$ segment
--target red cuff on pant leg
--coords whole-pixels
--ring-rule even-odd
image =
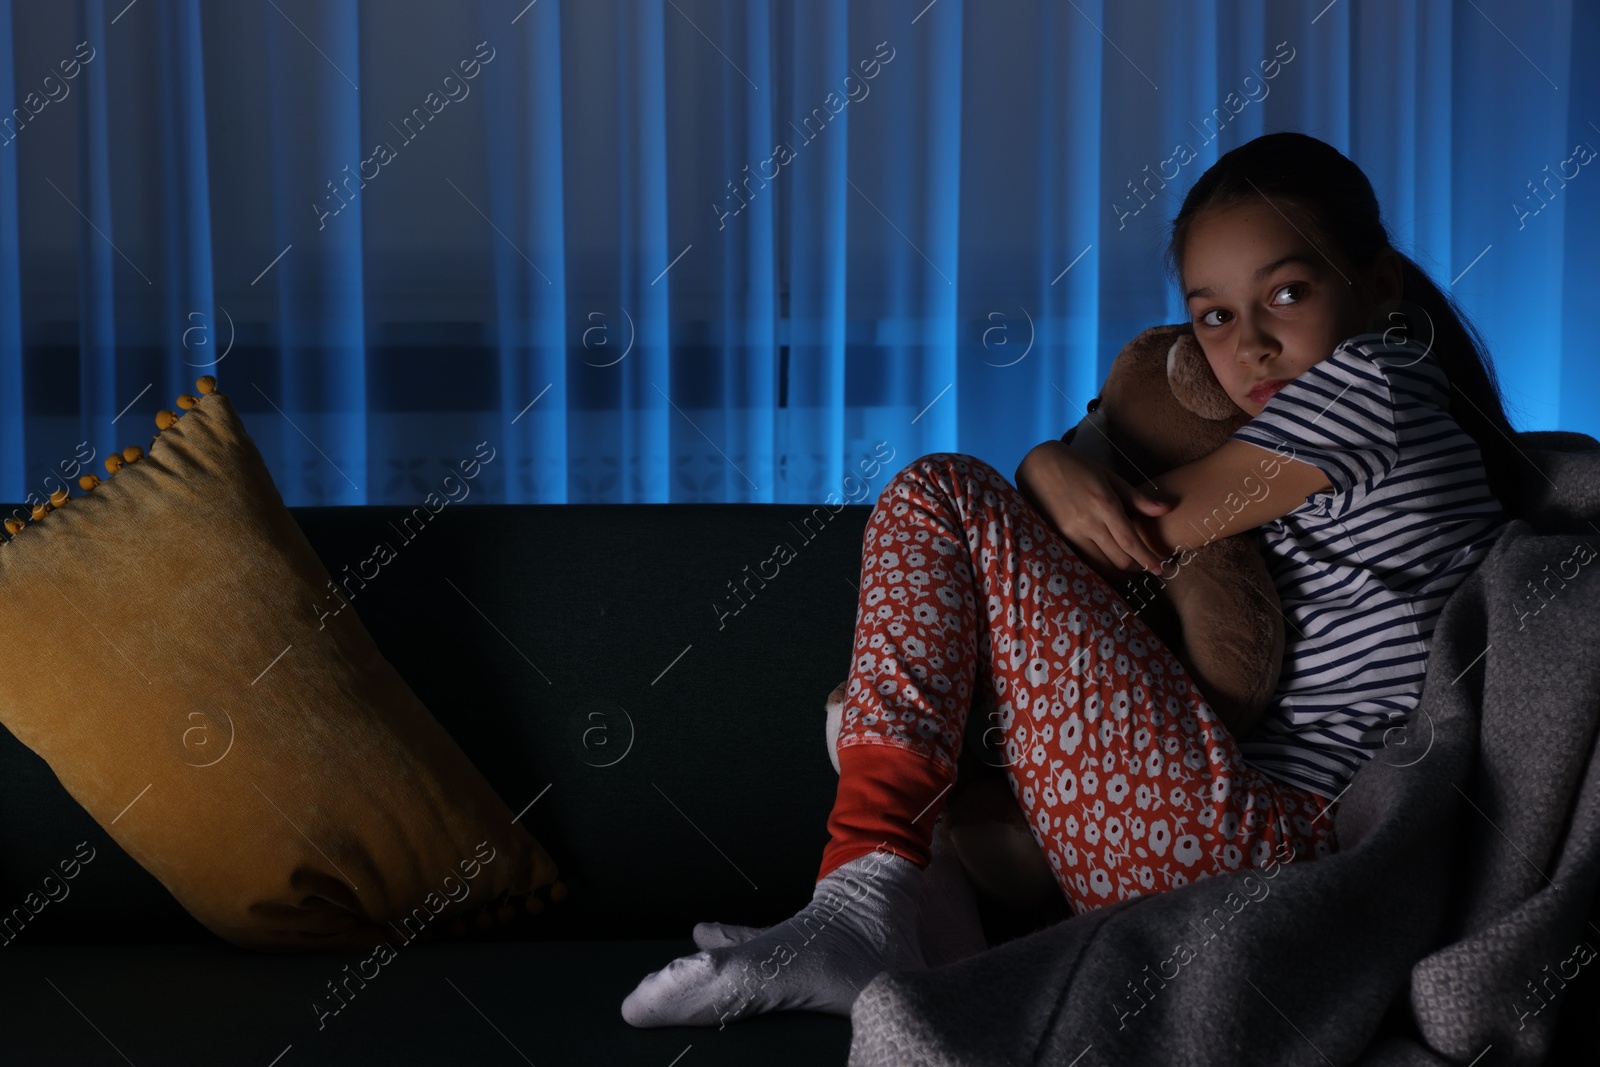
[[[933,761],[913,751],[886,743],[859,743],[836,750],[840,765],[840,778],[835,802],[828,821],[830,840],[823,853],[818,881],[844,863],[877,850],[881,846],[925,869],[931,861],[933,827],[943,803],[942,795],[951,783]]]

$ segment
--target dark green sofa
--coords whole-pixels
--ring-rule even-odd
[[[571,894],[520,937],[409,946],[320,1030],[311,1004],[357,955],[268,956],[235,948],[204,930],[65,793],[46,764],[0,728],[0,919],[13,913],[62,859],[95,850],[63,896],[0,939],[0,1064],[112,1065],[539,1064],[743,1065],[845,1064],[851,1043],[850,1020],[812,1013],[766,1014],[720,1028],[633,1029],[620,1018],[620,1002],[643,975],[694,949],[689,933],[698,920],[768,925],[789,917],[810,898],[836,782],[824,745],[824,699],[848,671],[862,536],[870,505],[839,508],[774,505],[488,505],[451,509],[411,542],[351,601],[381,649],[558,863]],[[331,573],[366,558],[404,508],[291,508]],[[1566,1011],[1552,1064],[1593,1053],[1589,1012]],[[1002,913],[986,902],[983,919],[994,944],[1055,919]],[[1574,1005],[1600,997],[1596,971],[1570,993]],[[788,564],[770,562],[779,541],[794,549]],[[968,723],[969,751],[983,725]]]
[[[620,1001],[644,974],[695,948],[688,935],[698,920],[774,924],[809,901],[836,781],[824,747],[824,699],[848,668],[862,535],[870,506],[649,505],[481,506],[450,510],[398,554],[351,602],[385,654],[515,812],[554,856],[571,893],[521,940],[409,946],[319,1031],[311,1004],[356,956],[265,956],[229,946],[201,927],[69,797],[45,763],[0,729],[0,909],[14,909],[84,841],[95,852],[56,899],[0,941],[0,979],[7,1024],[0,1036],[0,1061],[9,1064],[502,1064],[844,1064],[850,1045],[849,1020],[812,1013],[768,1014],[722,1028],[633,1029],[620,1018]],[[368,556],[404,508],[291,508],[331,574]],[[780,540],[796,553],[776,574],[768,560]]]

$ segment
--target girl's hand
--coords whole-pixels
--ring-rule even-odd
[[[1059,441],[1048,441],[1030,451],[1017,471],[1017,488],[1042,516],[1104,577],[1113,572],[1159,571],[1163,555],[1134,521],[1133,515],[1161,515],[1174,505],[1154,490],[1133,486],[1115,472]]]

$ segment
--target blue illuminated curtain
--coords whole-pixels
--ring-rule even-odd
[[[474,485],[473,502],[814,502],[848,496],[847,479],[885,441],[899,466],[928,451],[973,452],[1008,474],[1028,448],[1076,422],[1120,346],[1143,327],[1183,316],[1159,259],[1167,225],[1188,186],[1224,151],[1266,131],[1300,129],[1340,147],[1371,176],[1397,244],[1457,296],[1491,343],[1516,428],[1600,432],[1600,363],[1589,311],[1600,275],[1600,172],[1572,162],[1577,146],[1600,147],[1600,5],[1576,2],[1326,2],[847,0],[132,0],[0,3],[0,264],[0,500],[21,501],[73,457],[151,441],[154,414],[211,372],[234,401],[289,504],[419,503],[461,460],[495,451]]]

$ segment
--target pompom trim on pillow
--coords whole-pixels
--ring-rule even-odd
[[[126,466],[144,458],[145,449],[138,445],[128,445],[120,453],[114,452],[106,457],[105,466],[109,476],[113,476]],[[49,500],[32,507],[31,517],[33,522],[40,522],[52,511],[69,502],[71,498],[68,489],[64,486],[52,491]],[[159,431],[167,430],[178,423],[179,417],[174,411],[164,409],[157,413],[155,420]],[[206,375],[196,380],[197,389],[203,396],[218,391],[215,376]],[[13,516],[4,522],[5,530],[14,538],[31,524]],[[77,480],[80,487],[87,493],[102,484],[102,478],[92,473],[86,473]],[[185,411],[192,409],[200,400],[191,394],[182,394],[176,400],[178,406]]]

